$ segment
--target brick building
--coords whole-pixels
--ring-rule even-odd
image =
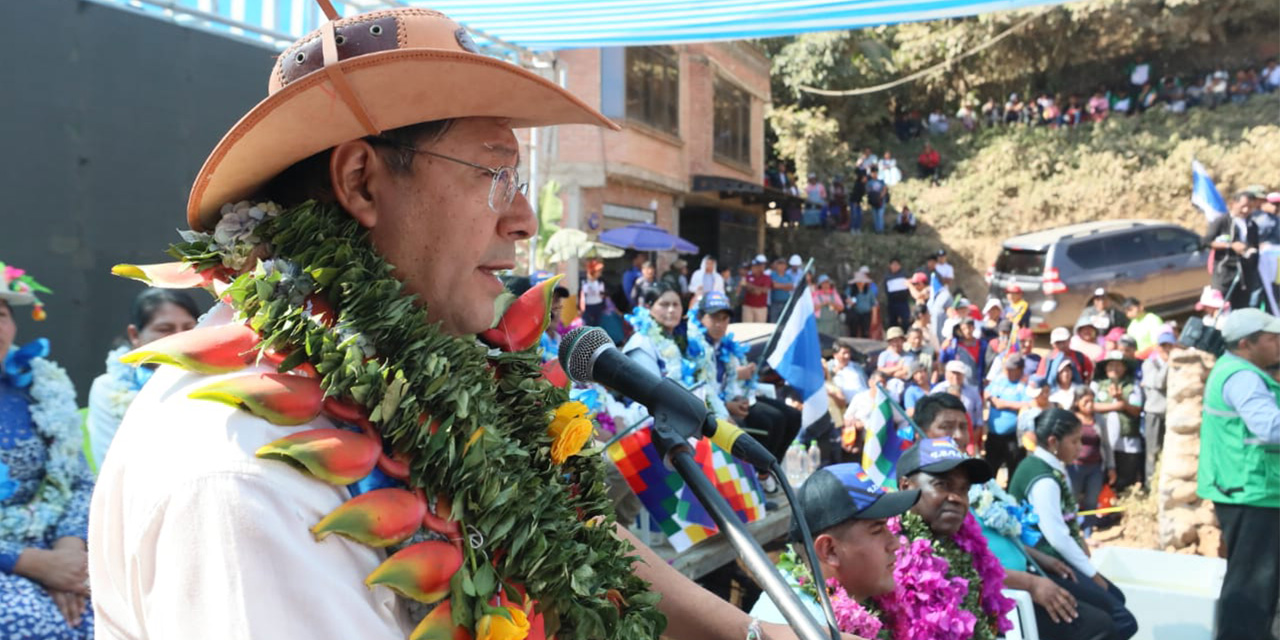
[[[747,260],[764,247],[764,205],[759,192],[764,169],[764,112],[770,100],[770,62],[753,46],[739,41],[690,45],[570,50],[556,54],[563,65],[565,86],[623,126],[620,132],[584,127],[559,127],[554,148],[540,174],[561,184],[565,225],[593,233],[637,222],[652,222],[699,245],[700,256],[685,256],[692,262],[707,252],[719,257],[722,263]],[[661,270],[675,255],[659,256]],[[625,269],[625,265],[609,265],[611,273]]]

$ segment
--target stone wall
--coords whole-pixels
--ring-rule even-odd
[[[1214,356],[1194,349],[1177,349],[1172,355],[1167,389],[1168,405],[1165,438],[1158,469],[1158,541],[1165,550],[1216,557],[1222,556],[1221,532],[1211,502],[1199,498],[1196,493],[1196,476],[1199,458],[1201,421],[1205,382],[1215,361]]]

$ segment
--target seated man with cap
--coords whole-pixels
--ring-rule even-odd
[[[984,460],[969,457],[952,438],[925,438],[904,451],[897,462],[898,485],[904,490],[920,490],[920,500],[900,519],[899,528],[906,544],[898,550],[894,577],[897,585],[893,594],[877,601],[883,608],[882,620],[895,640],[918,640],[938,637],[992,639],[1012,627],[1007,618],[1015,603],[1001,594],[1006,573],[990,550],[976,521],[969,514],[969,487],[992,479],[991,469]]]
[[[798,509],[812,536],[818,567],[809,566],[805,553],[799,549],[800,532],[793,526],[791,539],[798,544],[782,556],[779,568],[790,587],[797,592],[811,614],[820,621],[826,620],[817,590],[819,584],[824,585],[836,611],[846,611],[851,605],[864,609],[861,616],[836,615],[842,631],[873,638],[881,625],[874,618],[874,605],[868,606],[871,598],[889,593],[894,589],[894,557],[900,545],[899,537],[889,529],[887,520],[906,512],[919,499],[920,491],[890,492],[873,482],[858,463],[845,463],[822,468],[809,477],[797,492]],[[768,593],[762,593],[751,611],[752,616],[766,622],[786,623],[782,613]]]
[[[781,402],[756,395],[756,364],[746,361],[747,347],[727,335],[732,313],[728,300],[723,293],[713,291],[704,295],[698,306],[698,318],[705,332],[705,336],[713,351],[709,356],[714,359],[713,392],[719,395],[732,419],[757,437],[765,447],[781,460],[801,427],[801,412]],[[759,478],[767,494],[778,490],[775,479],[764,469],[759,469]]]
[[[984,483],[972,485],[968,494],[971,511],[979,523],[987,545],[1005,570],[1004,587],[1026,591],[1031,595],[1040,636],[1046,640],[1103,640],[1109,637],[1114,624],[1106,610],[1085,601],[1078,601],[1069,588],[1076,576],[1066,563],[1034,548],[1034,542],[1023,533],[1025,518],[1013,515],[1018,509],[1017,501],[999,487],[994,478]],[[917,423],[926,438],[951,438],[959,448],[965,449],[968,443],[967,422],[958,398],[946,393],[928,395],[918,403]]]

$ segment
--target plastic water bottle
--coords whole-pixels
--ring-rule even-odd
[[[798,444],[793,444],[787,451],[784,457],[783,467],[787,480],[794,488],[800,486],[804,478],[803,474],[806,461],[806,455],[802,445]]]
[[[822,467],[821,456],[816,440],[811,441],[807,454],[809,474],[811,475]]]

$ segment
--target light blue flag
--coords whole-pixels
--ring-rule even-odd
[[[1217,218],[1228,213],[1227,205],[1210,176],[1199,161],[1192,160],[1192,177],[1193,181],[1191,203],[1204,212],[1208,221],[1212,221]]]
[[[824,385],[825,380],[819,336],[812,297],[801,278],[801,283],[794,293],[795,299],[786,316],[779,321],[777,340],[764,360],[788,383],[798,391],[804,400],[802,415],[802,432],[824,415],[829,408]]]

